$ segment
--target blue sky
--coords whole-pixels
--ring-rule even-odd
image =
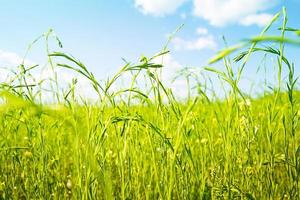
[[[38,36],[52,27],[64,45],[63,51],[71,54],[87,65],[100,80],[117,71],[123,63],[122,58],[133,62],[137,61],[142,54],[150,56],[160,51],[167,40],[167,36],[183,23],[184,26],[169,45],[170,54],[166,64],[170,73],[183,66],[191,66],[200,67],[206,64],[208,59],[224,46],[222,40],[223,34],[227,39],[229,44],[234,44],[242,39],[257,35],[272,16],[281,9],[284,4],[287,8],[289,19],[289,26],[300,27],[299,21],[300,15],[299,11],[300,5],[300,0],[279,1],[275,0],[162,0],[112,0],[108,1],[100,0],[53,0],[49,1],[33,0],[22,1],[18,0],[11,0],[7,1],[1,0],[0,15],[0,23],[2,27],[0,34],[0,63],[4,65],[16,65],[17,58],[23,56],[29,43]],[[42,44],[37,44],[28,56],[28,60],[40,63],[45,60],[45,52]],[[297,55],[294,51],[290,51],[291,58],[297,60]],[[278,34],[274,28],[270,33]],[[250,75],[256,70],[249,70]],[[276,27],[281,25],[277,22]]]

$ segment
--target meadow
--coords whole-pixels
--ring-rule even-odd
[[[237,45],[227,47],[210,60],[209,65],[204,67],[205,72],[218,78],[227,88],[223,97],[218,97],[217,92],[209,90],[209,83],[205,84],[201,81],[201,77],[191,73],[181,73],[185,80],[194,85],[185,89],[191,91],[186,99],[180,101],[159,77],[163,64],[153,63],[154,59],[168,54],[167,47],[152,57],[142,57],[138,63],[126,63],[115,75],[102,82],[98,81],[85,65],[75,58],[62,52],[52,52],[47,43],[53,39],[61,46],[59,39],[50,31],[42,35],[38,40],[45,41],[48,54],[48,67],[53,74],[52,78],[33,83],[32,72],[41,66],[27,66],[23,63],[11,75],[10,80],[1,84],[0,131],[0,199],[252,199],[300,199],[300,160],[299,119],[300,94],[297,88],[298,80],[293,62],[288,59],[284,51],[286,45],[300,46],[300,31],[287,26],[288,21],[284,7],[262,31],[258,36],[243,41]],[[269,56],[275,59],[277,82],[256,97],[248,95],[239,86],[243,72],[253,53]],[[76,94],[76,78],[62,89],[55,68],[63,68],[78,74],[90,81],[92,87],[97,96],[97,102],[87,101]],[[131,81],[128,86],[117,90],[113,87],[124,74],[130,75]],[[269,35],[267,30],[279,24],[278,35]],[[45,102],[43,96],[46,92],[52,101]],[[222,71],[214,67],[216,63],[223,65]]]

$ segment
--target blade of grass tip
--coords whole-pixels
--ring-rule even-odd
[[[284,47],[284,43],[282,42],[280,42],[280,60],[279,64],[278,81],[279,81],[278,90],[279,90],[278,93],[280,92],[281,78],[282,69],[283,61]],[[284,6],[282,9],[283,17],[283,21],[281,34],[281,38],[284,39],[285,37],[285,33],[286,25],[288,20],[287,16],[286,9]]]
[[[48,63],[50,67],[51,71],[52,69],[52,75],[54,80],[53,84],[51,81],[50,85],[53,95],[53,97],[57,99],[58,102],[60,102],[59,85],[57,77],[57,71],[55,70],[56,66],[54,62],[53,61],[51,56],[49,56],[50,52],[50,38],[53,37],[57,40],[56,36],[55,38],[55,34],[53,30],[53,29],[50,28],[49,31],[44,34],[45,42],[45,49],[48,56]],[[58,42],[59,47],[62,47],[60,42]]]
[[[219,53],[218,51],[218,54],[209,60],[209,64],[211,64],[215,63],[220,60],[232,53],[241,48],[245,46],[246,44],[247,43],[243,43],[236,45],[232,46],[220,51]]]
[[[145,64],[137,65],[129,67],[124,71],[131,71],[144,69],[148,69],[153,68],[153,69],[162,68],[163,66],[159,64],[151,63],[147,63]]]
[[[227,75],[225,73],[215,69],[211,67],[204,67],[204,70],[212,72],[217,74],[222,77]]]
[[[155,55],[148,60],[150,61],[156,58],[164,55],[170,53],[170,51],[168,50],[164,50],[166,51],[163,51]]]
[[[173,33],[168,36],[168,39],[166,43],[163,47],[162,52],[166,52],[169,45],[172,40],[177,33],[183,28],[184,24],[181,24]],[[161,64],[163,64],[164,60],[164,56],[162,56],[161,59]],[[162,69],[160,69],[160,78],[162,78]]]
[[[22,64],[24,65],[25,61],[25,59],[29,53],[35,43],[37,43],[40,39],[44,37],[44,34],[43,34],[39,36],[29,44],[25,53],[22,60]]]
[[[240,69],[238,71],[237,80],[239,81],[241,77],[241,75],[245,66],[248,61],[251,54],[257,43],[253,41],[251,46],[249,50],[244,59],[243,63],[241,65]],[[259,36],[263,36],[270,28],[273,24],[279,17],[282,14],[279,12],[274,15],[274,16],[259,35]]]
[[[298,29],[293,28],[289,27],[286,27],[284,30],[288,32],[296,32],[300,30]],[[283,28],[281,27],[279,28],[277,29],[279,30],[283,30]]]
[[[293,28],[289,27],[286,27],[284,30],[288,32],[293,32],[298,36],[300,36],[300,29]],[[277,29],[280,30],[282,31],[284,29],[281,27]]]
[[[50,57],[61,57],[66,59],[76,64],[79,68],[79,69],[72,67],[68,65],[62,64],[58,64],[58,66],[59,66],[71,69],[77,72],[78,72],[83,75],[90,80],[93,84],[93,86],[96,91],[99,95],[101,99],[101,97],[99,89],[103,92],[104,92],[107,97],[107,95],[104,89],[96,79],[92,73],[88,71],[87,67],[81,62],[77,60],[72,56],[70,56],[64,53],[60,52],[54,52],[50,54],[47,55]]]
[[[278,13],[276,13],[269,23],[267,25],[260,34],[260,35],[264,35],[270,28],[274,22],[278,19],[281,14],[279,11]]]
[[[66,68],[77,72],[78,73],[82,74],[84,76],[89,79],[89,76],[86,74],[84,74],[86,73],[81,70],[73,67],[66,64],[62,64],[58,63],[57,66],[64,68]]]
[[[60,52],[54,52],[48,55],[51,57],[61,57],[65,58],[70,61],[74,63],[86,72],[89,73],[85,65],[79,61],[77,60],[72,56],[70,56],[64,53]]]
[[[25,71],[25,73],[39,66],[39,64],[36,64],[32,66],[27,68],[28,69],[25,69],[24,73]]]
[[[254,37],[248,40],[250,42],[269,42],[286,43],[288,44],[300,46],[300,41],[298,40],[296,40],[288,38],[283,38],[280,36],[257,36],[259,37]]]
[[[121,77],[122,73],[126,71],[127,71],[127,70],[130,65],[130,63],[128,62],[124,65],[126,66],[124,66],[114,75],[112,79],[108,80],[110,79],[107,80],[105,87],[105,92],[107,93],[109,89],[118,78]]]
[[[168,36],[168,39],[166,43],[163,47],[163,51],[162,49],[163,52],[166,51],[167,48],[170,43],[176,34],[183,28],[184,24],[181,24],[175,31]]]
[[[248,43],[242,43],[237,45],[229,47],[219,52],[216,56],[209,60],[209,64],[212,64],[220,60],[237,50],[245,46]],[[280,15],[280,13],[277,13],[272,19],[270,22],[261,33],[260,36],[264,35],[264,34],[278,18]],[[257,44],[253,44],[249,51],[248,56],[245,57],[247,58],[251,54],[252,50],[255,46]],[[248,59],[244,59],[247,60],[249,60]]]
[[[131,92],[133,92],[147,99],[150,98],[148,96],[137,89],[133,88],[134,89],[127,89],[121,90],[115,93],[114,96],[116,96],[122,93]]]

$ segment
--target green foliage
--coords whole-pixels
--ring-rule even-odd
[[[283,8],[283,22],[280,36],[271,36],[265,35],[273,23],[279,19],[280,13],[276,14],[271,22],[258,36],[221,51],[210,63],[223,60],[225,70],[220,70],[208,65],[198,73],[187,68],[181,70],[179,76],[183,76],[187,83],[188,97],[185,101],[179,101],[170,89],[164,85],[160,77],[160,70],[165,66],[154,63],[155,58],[163,56],[168,53],[165,46],[161,52],[150,58],[143,56],[136,65],[128,62],[113,77],[103,82],[98,81],[83,63],[71,56],[61,52],[51,52],[47,43],[52,38],[62,47],[60,40],[51,30],[34,41],[31,45],[42,39],[46,41],[49,66],[54,76],[48,80],[42,80],[35,84],[29,84],[32,70],[38,67],[21,65],[10,81],[1,84],[0,131],[0,199],[299,199],[300,157],[299,100],[300,94],[297,90],[297,80],[294,64],[284,54],[284,45],[289,44],[299,45],[299,38],[287,38],[286,32],[300,33],[298,29],[286,27],[287,17]],[[249,96],[238,87],[242,72],[250,57],[254,52],[272,56],[277,60],[278,78],[278,86],[256,98]],[[91,103],[75,95],[77,80],[74,78],[66,90],[60,89],[55,68],[64,68],[88,79],[98,96],[98,102]],[[212,89],[212,95],[207,92],[207,82],[201,83],[204,78],[203,70],[216,76],[230,86],[224,98],[217,97]],[[132,77],[130,86],[119,89],[113,88],[124,75]],[[51,104],[44,102],[42,95],[50,90],[52,98]],[[282,70],[285,66],[288,72],[287,79],[282,79]],[[231,62],[228,55],[240,51]],[[144,86],[139,88],[138,82],[142,76]],[[241,64],[237,69],[233,69],[233,63]],[[197,94],[190,92],[196,88]],[[270,46],[261,45],[271,43]]]

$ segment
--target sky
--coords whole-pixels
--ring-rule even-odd
[[[193,67],[200,68],[206,65],[208,60],[219,50],[224,48],[223,35],[230,46],[244,39],[257,35],[276,13],[280,11],[283,5],[287,8],[289,19],[288,26],[299,28],[300,9],[300,0],[184,0],[112,0],[108,1],[100,0],[28,0],[24,1],[16,0],[0,0],[0,22],[2,26],[0,34],[0,64],[4,67],[16,66],[22,59],[29,44],[40,35],[52,28],[63,43],[62,51],[70,54],[82,61],[95,75],[99,79],[103,79],[115,73],[124,63],[123,58],[132,62],[137,62],[142,55],[151,56],[160,51],[166,43],[169,35],[173,32],[182,24],[184,25],[169,44],[168,48],[171,52],[163,59],[168,79],[178,70],[184,67]],[[28,64],[45,62],[46,54],[43,42],[38,42],[32,49],[26,58]],[[288,55],[297,63],[298,52],[291,47]],[[255,68],[247,70],[248,76],[255,75]],[[280,34],[274,27],[269,34]],[[280,27],[280,22],[276,22],[275,27]],[[53,44],[53,50],[60,49]]]

